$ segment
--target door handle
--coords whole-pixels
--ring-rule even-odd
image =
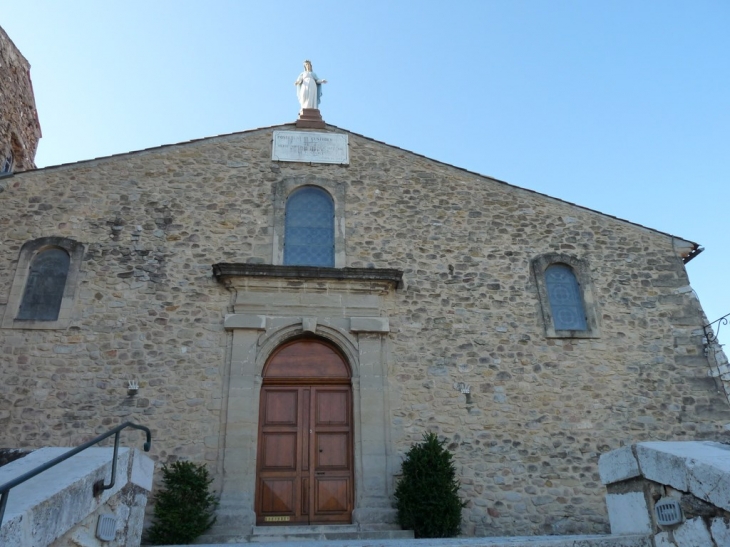
[[[326,473],[324,472],[316,472],[317,475],[323,475]]]

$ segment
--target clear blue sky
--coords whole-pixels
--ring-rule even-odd
[[[699,242],[707,249],[687,267],[710,321],[730,312],[730,245],[727,220],[730,186],[730,1],[650,1],[405,1],[181,1],[7,1],[0,11],[0,23],[30,62],[43,134],[36,162],[42,167],[214,135],[295,121],[298,109],[293,83],[305,58],[311,59],[318,75],[328,79],[320,109],[327,122],[430,157]]]

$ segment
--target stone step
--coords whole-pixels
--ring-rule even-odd
[[[266,543],[266,547],[292,547],[302,542],[306,542],[307,547],[652,547],[653,543],[649,536],[641,535],[575,535],[571,536],[542,536],[508,537],[457,538],[443,539],[389,539],[369,538],[326,540],[304,539],[300,538],[289,541],[277,541]],[[237,543],[198,543],[196,547],[243,547],[250,544],[249,540]],[[162,546],[166,547],[183,547],[181,546]],[[277,536],[269,535],[271,539]]]
[[[290,535],[307,534],[339,533],[348,532],[358,532],[358,524],[344,524],[342,525],[313,525],[291,526],[253,526],[252,532],[252,536]]]
[[[225,526],[218,527],[214,533],[201,536],[197,542],[201,544],[227,544],[248,542],[249,543],[266,543],[279,542],[290,543],[320,541],[347,540],[376,540],[399,539],[414,539],[413,531],[404,531],[394,525],[384,524],[362,528],[355,524],[340,524],[338,525],[283,525],[253,526],[250,534],[241,534],[239,529],[228,531]]]
[[[345,541],[348,545],[352,542],[366,540],[370,541],[377,540],[413,540],[414,536],[412,531],[397,530],[381,531],[337,531],[331,530],[318,533],[311,532],[303,533],[292,533],[282,530],[279,535],[270,534],[258,535],[252,535],[250,539],[250,543],[265,543],[269,545],[276,543],[283,543],[291,545],[301,542],[327,542],[326,545],[330,546],[332,541]]]
[[[254,526],[251,535],[243,537],[227,536],[223,530],[219,534],[202,536],[201,540],[209,544],[230,544],[234,542],[263,543],[270,544],[274,543],[295,544],[305,542],[329,542],[339,540],[343,541],[372,540],[389,540],[394,539],[405,540],[414,538],[413,532],[396,529],[360,530],[357,525],[313,525],[309,526]]]

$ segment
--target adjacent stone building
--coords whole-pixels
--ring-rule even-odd
[[[600,454],[642,440],[725,439],[730,412],[725,390],[706,354],[703,311],[689,283],[684,264],[699,252],[696,243],[423,157],[315,119],[30,171],[39,130],[30,99],[19,91],[6,124],[30,159],[13,152],[16,173],[0,180],[0,447],[74,446],[128,419],[153,429],[152,457],[160,464],[184,458],[208,464],[222,499],[215,533],[235,539],[249,534],[253,524],[356,523],[364,530],[394,526],[392,499],[403,453],[427,431],[437,432],[453,453],[466,504],[462,532],[468,535],[554,534],[609,531],[597,464]],[[2,33],[3,60],[20,58]],[[135,432],[126,435],[125,445],[140,444]]]
[[[30,65],[0,26],[0,176],[7,173],[35,168],[34,159],[41,133],[30,76]]]

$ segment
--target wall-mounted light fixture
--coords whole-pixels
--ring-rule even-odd
[[[135,395],[137,394],[139,389],[139,385],[137,380],[129,380],[128,383],[127,393],[130,397]]]
[[[473,402],[471,398],[471,386],[463,382],[455,383],[455,388],[459,391],[466,396],[466,404],[472,404]]]

